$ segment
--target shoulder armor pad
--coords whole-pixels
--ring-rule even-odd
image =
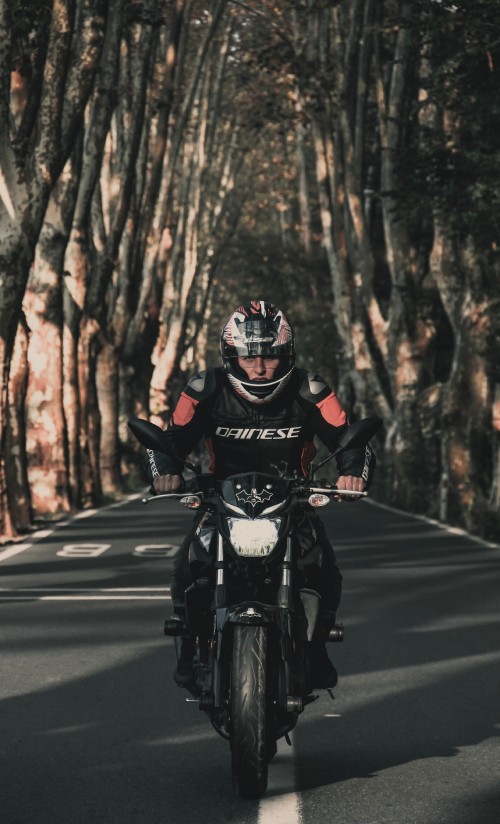
[[[299,392],[302,398],[303,398],[309,402],[316,404],[328,396],[332,390],[320,376],[312,372],[302,371]]]
[[[212,395],[216,388],[217,383],[215,371],[214,369],[210,369],[198,373],[191,378],[184,390],[185,394],[199,401],[205,400]]]

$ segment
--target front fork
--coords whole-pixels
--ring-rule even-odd
[[[279,697],[281,706],[288,711],[301,710],[300,700],[291,695],[291,689],[292,675],[291,670],[292,648],[292,628],[291,623],[293,606],[292,599],[292,533],[287,536],[286,550],[282,565],[281,583],[278,595],[279,617],[279,628],[280,632],[282,665],[279,680]]]
[[[281,568],[281,579],[277,604],[279,608],[277,615],[277,620],[281,641],[281,652],[282,664],[279,681],[279,704],[288,711],[302,711],[301,700],[291,695],[292,674],[291,670],[292,648],[292,636],[291,617],[293,609],[292,596],[292,559],[293,535],[288,534],[285,554]],[[221,709],[223,703],[222,686],[222,667],[223,633],[227,620],[226,592],[224,560],[224,543],[222,535],[218,533],[218,539],[215,569],[216,573],[214,645],[212,665],[212,682],[213,708]]]
[[[226,592],[225,578],[224,573],[224,544],[222,534],[219,532],[217,536],[217,552],[215,569],[216,573],[215,602],[215,611],[214,644],[212,664],[212,684],[213,704],[215,708],[220,709],[222,705],[222,679],[221,681],[222,667],[221,657],[222,649],[222,633],[224,628],[227,611],[225,608]]]

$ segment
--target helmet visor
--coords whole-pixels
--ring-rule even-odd
[[[232,340],[224,339],[224,356],[242,356],[251,357],[260,356],[272,358],[290,354],[291,350],[290,341],[279,343],[277,325],[264,319],[246,320],[240,323],[236,319],[237,331]]]

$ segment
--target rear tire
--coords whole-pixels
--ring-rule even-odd
[[[270,721],[269,700],[266,693],[266,683],[267,631],[263,626],[235,625],[234,630],[231,672],[230,725],[230,739],[233,776],[240,795],[245,798],[260,798],[266,790],[268,779],[269,740],[271,731],[269,727]]]

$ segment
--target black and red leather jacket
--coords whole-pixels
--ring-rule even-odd
[[[332,390],[318,375],[295,368],[289,382],[279,397],[269,403],[253,404],[238,395],[231,386],[222,367],[201,372],[191,378],[181,395],[167,428],[163,434],[165,451],[150,453],[150,471],[152,475],[181,474],[187,457],[204,437],[211,459],[209,470],[218,480],[242,472],[263,472],[275,474],[272,464],[281,467],[285,461],[289,472],[297,471],[307,477],[309,464],[315,456],[314,436],[318,437],[332,453],[335,448],[339,437],[348,425],[347,416]],[[368,445],[366,448],[346,450],[336,457],[339,474],[361,477],[370,485],[375,465],[375,456]]]
[[[257,405],[250,403],[236,393],[221,367],[202,372],[191,378],[181,395],[167,428],[164,432],[164,452],[150,453],[150,471],[152,475],[181,474],[187,457],[204,437],[211,459],[210,470],[218,480],[234,474],[253,471],[275,474],[272,464],[280,466],[285,461],[289,472],[297,471],[306,477],[309,465],[315,454],[314,437],[318,437],[331,452],[335,449],[339,437],[348,425],[347,415],[330,387],[318,375],[295,368],[287,385],[281,394],[271,402]],[[370,447],[347,450],[337,457],[337,464],[340,474],[363,477],[369,486],[376,461]]]

